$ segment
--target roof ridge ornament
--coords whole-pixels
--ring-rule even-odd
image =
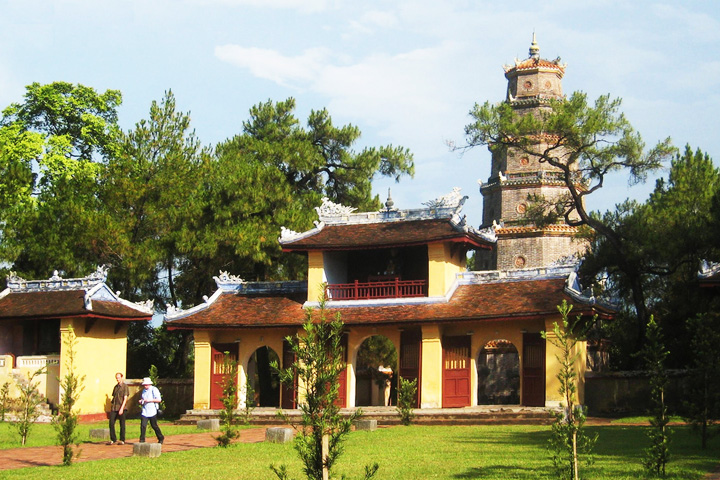
[[[19,276],[14,271],[10,271],[7,277],[7,286],[9,290],[16,292],[20,292],[62,290],[79,290],[105,283],[107,278],[107,274],[109,267],[106,265],[99,265],[94,273],[85,277],[75,278],[64,278],[60,275],[58,270],[54,270],[52,276],[46,280],[27,280]]]
[[[320,207],[314,207],[317,213],[321,220],[325,217],[334,217],[350,215],[352,213],[357,210],[357,208],[346,206],[336,203],[332,202],[328,197],[322,197],[322,203]]]
[[[222,284],[234,284],[239,285],[247,283],[245,280],[240,277],[235,275],[231,275],[226,271],[220,270],[219,276],[213,277],[219,287],[221,283]]]
[[[448,208],[453,208],[459,210],[458,207],[461,207],[468,198],[469,197],[460,195],[461,187],[454,187],[451,192],[428,202],[421,203],[431,209]]]

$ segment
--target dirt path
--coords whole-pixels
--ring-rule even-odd
[[[58,446],[17,448],[0,450],[0,470],[42,466],[54,466],[62,464],[62,447]],[[133,444],[138,439],[131,439],[124,445],[107,445],[107,442],[88,442],[80,444],[81,456],[75,461],[80,462],[133,456]],[[167,436],[162,447],[163,453],[217,446],[214,436],[219,432],[204,432],[200,433],[183,434]],[[239,442],[246,443],[262,442],[265,438],[265,428],[252,428],[241,431]],[[151,442],[155,441],[154,437]]]

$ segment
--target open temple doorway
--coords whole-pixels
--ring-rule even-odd
[[[397,373],[397,351],[391,340],[381,335],[374,335],[364,340],[357,351],[356,372],[356,391],[355,406],[387,406],[396,404]]]
[[[274,361],[280,366],[279,358],[276,352],[266,346],[257,349],[251,356],[248,362],[247,377],[248,383],[252,390],[252,397],[255,406],[260,407],[280,407],[280,385],[279,378],[276,372],[273,372],[270,365]]]
[[[478,384],[477,401],[478,405],[518,405],[520,401],[520,371],[518,350],[511,342],[501,339],[489,341],[481,350],[477,361]]]

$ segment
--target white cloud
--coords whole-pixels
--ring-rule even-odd
[[[320,12],[335,8],[342,2],[339,0],[188,0],[188,3],[202,5],[221,5],[241,7],[245,6],[259,8],[298,10],[305,13]]]
[[[257,77],[270,80],[282,86],[299,87],[315,80],[327,64],[330,50],[326,48],[315,48],[306,50],[303,54],[295,57],[288,57],[274,50],[234,45],[223,45],[215,48],[215,56],[221,60],[236,66],[249,69],[252,74]]]

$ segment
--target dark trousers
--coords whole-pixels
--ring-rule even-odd
[[[117,441],[116,433],[115,428],[115,423],[116,419],[119,420],[120,430],[120,441],[125,441],[126,423],[126,412],[125,409],[121,415],[118,411],[109,411],[109,420],[110,440],[113,442]]]
[[[157,416],[147,417],[141,415],[141,429],[139,441],[141,443],[145,442],[146,432],[148,421],[149,421],[151,426],[155,433],[158,439],[158,442],[161,443],[164,441],[164,436],[161,431],[158,425],[157,420]]]

